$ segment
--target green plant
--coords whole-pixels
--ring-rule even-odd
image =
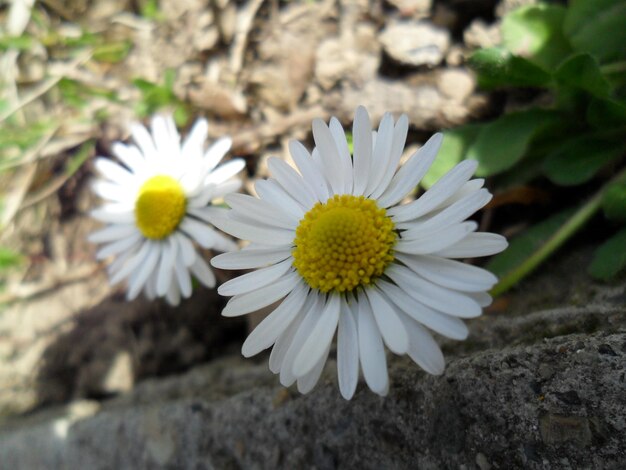
[[[135,111],[139,116],[144,117],[151,115],[163,108],[169,108],[173,110],[173,116],[177,125],[184,126],[189,119],[189,112],[185,103],[177,97],[173,90],[175,75],[174,69],[169,69],[164,73],[163,84],[158,84],[142,79],[134,79],[133,83],[137,89],[141,92],[142,97],[135,107]]]
[[[511,241],[511,248],[493,259],[488,266],[503,278],[492,293],[499,294],[510,288],[535,268],[601,210],[617,226],[617,234],[600,246],[588,270],[595,279],[609,279],[626,267],[626,217],[626,175],[622,168],[626,145],[626,0],[571,0],[568,7],[554,4],[540,4],[523,7],[507,15],[502,21],[502,44],[498,47],[478,50],[470,58],[470,64],[477,72],[479,85],[487,90],[528,87],[549,92],[550,105],[535,105],[503,116],[491,122],[469,125],[447,131],[438,161],[424,181],[426,187],[463,158],[478,160],[477,176],[492,177],[496,187],[504,188],[544,177],[558,187],[586,185],[581,191],[587,191],[595,184],[600,187],[586,202],[532,228]]]

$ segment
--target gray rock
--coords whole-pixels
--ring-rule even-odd
[[[395,60],[405,65],[418,66],[423,65],[434,66],[439,64],[443,59],[450,45],[450,32],[424,21],[391,22],[381,33],[380,40],[386,53]]]
[[[388,398],[375,396],[361,384],[352,402],[343,400],[338,393],[332,360],[317,388],[306,397],[280,387],[267,369],[266,362],[245,361],[237,357],[220,360],[179,377],[143,382],[134,392],[104,404],[100,409],[88,403],[29,418],[26,422],[9,425],[0,434],[0,453],[7,468],[279,468],[456,468],[475,465],[484,468],[619,468],[626,464],[626,399],[624,379],[626,372],[626,321],[623,307],[596,314],[606,320],[596,332],[559,335],[550,339],[528,337],[518,346],[502,346],[509,338],[495,339],[507,321],[511,329],[537,323],[536,319],[500,317],[482,332],[497,346],[486,350],[477,344],[469,355],[449,355],[447,371],[440,377],[426,375],[406,358],[392,358],[390,370],[392,385]],[[592,310],[567,311],[553,310],[534,314],[562,325],[564,317],[590,317]]]

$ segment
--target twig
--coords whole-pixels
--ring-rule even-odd
[[[233,74],[237,76],[241,70],[243,65],[243,59],[248,37],[252,27],[254,19],[264,0],[253,0],[248,3],[246,8],[238,15],[237,22],[237,29],[234,36],[231,51],[230,67]]]
[[[60,74],[57,76],[49,78],[39,85],[17,103],[2,113],[0,113],[0,121],[4,121],[13,114],[26,105],[43,95],[55,86],[64,76],[64,74]],[[75,68],[81,65],[90,59],[92,55],[92,51],[85,52],[68,64],[68,68]]]
[[[101,270],[101,266],[95,266],[90,265],[86,266],[78,267],[67,274],[49,279],[36,284],[30,284],[26,285],[22,284],[16,287],[13,291],[0,294],[0,304],[9,303],[34,297],[62,287],[91,277]]]

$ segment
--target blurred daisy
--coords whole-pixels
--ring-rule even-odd
[[[227,269],[259,269],[224,283],[217,291],[232,297],[222,313],[226,316],[243,315],[284,299],[281,304],[260,323],[243,344],[242,352],[247,358],[273,345],[269,365],[285,387],[295,382],[302,394],[311,390],[319,378],[337,331],[337,358],[339,389],[347,400],[354,395],[360,368],[370,389],[383,396],[389,391],[385,346],[396,354],[406,354],[430,374],[442,374],[445,360],[429,329],[452,339],[465,339],[469,331],[461,319],[477,317],[492,298],[485,292],[498,280],[489,271],[453,260],[459,258],[486,256],[502,251],[508,244],[502,236],[490,233],[476,233],[477,223],[465,219],[492,199],[481,179],[471,180],[477,162],[463,161],[412,203],[400,204],[426,174],[441,144],[442,134],[436,134],[398,169],[408,129],[408,119],[404,115],[394,124],[391,114],[384,115],[377,132],[372,132],[369,116],[363,106],[357,109],[353,129],[354,154],[351,158],[343,128],[335,117],[328,126],[321,120],[313,121],[313,135],[316,146],[311,155],[299,142],[291,142],[290,151],[300,173],[278,158],[269,159],[270,180],[256,182],[257,198],[240,194],[227,195],[226,202],[233,208],[224,216],[213,219],[214,225],[235,236],[253,242],[239,252],[221,254],[211,260],[214,266]]]
[[[230,138],[218,139],[205,153],[204,146],[207,135],[207,121],[203,119],[197,121],[182,144],[172,117],[157,116],[152,119],[151,134],[140,124],[131,125],[131,135],[136,145],[115,143],[111,149],[122,165],[107,158],[97,158],[94,165],[102,176],[91,185],[95,193],[106,201],[101,207],[91,212],[92,217],[108,225],[90,235],[89,241],[104,244],[97,253],[97,259],[116,257],[108,269],[112,285],[126,279],[128,284],[127,299],[134,299],[142,290],[149,299],[165,296],[169,303],[175,305],[180,302],[180,297],[190,297],[192,289],[191,273],[207,287],[215,287],[215,278],[211,270],[196,249],[194,242],[204,248],[225,251],[236,249],[236,243],[211,227],[211,219],[226,210],[211,206],[211,201],[239,189],[242,181],[233,177],[244,167],[243,159],[234,159],[217,166],[231,146]]]

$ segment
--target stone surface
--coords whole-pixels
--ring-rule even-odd
[[[425,21],[390,22],[381,33],[380,40],[386,53],[395,60],[403,64],[413,66],[427,65],[434,66],[440,63],[448,50],[450,43],[450,35],[449,31],[435,26]]]
[[[43,417],[41,421],[10,427],[0,434],[0,453],[7,468],[160,468],[458,468],[476,464],[481,468],[621,468],[626,462],[626,395],[624,391],[626,336],[622,325],[621,332],[565,335],[530,345],[482,351],[466,357],[451,357],[445,374],[439,377],[428,376],[402,358],[391,361],[392,386],[388,398],[379,398],[361,385],[352,401],[345,401],[339,395],[331,366],[314,392],[304,397],[277,387],[265,364],[244,363],[241,359],[222,360],[176,379],[143,383],[133,394],[104,405],[100,410],[89,402]],[[546,363],[555,371],[548,379],[538,371]]]

